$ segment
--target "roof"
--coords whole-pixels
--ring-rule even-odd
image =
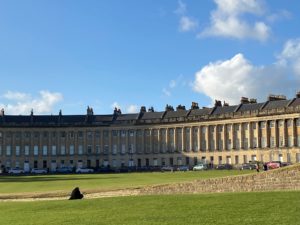
[[[115,120],[120,121],[124,121],[133,120],[137,120],[139,116],[139,114],[137,113],[133,114],[124,114],[118,115],[117,119]]]
[[[278,100],[274,101],[269,101],[263,109],[263,110],[267,110],[279,108],[283,108],[288,106],[291,101],[292,100]]]
[[[163,116],[165,112],[164,111],[162,112],[147,112],[143,113],[142,117],[141,118],[142,120],[157,119],[162,119]]]
[[[235,106],[220,106],[216,107],[212,114],[215,115],[220,114],[231,113],[235,112],[236,108],[237,110],[238,105],[233,105]]]
[[[200,116],[209,115],[213,109],[214,108],[205,108],[201,109],[195,109],[191,110],[190,114],[188,115],[191,116]]]
[[[190,111],[188,110],[179,110],[175,111],[167,111],[164,117],[165,118],[171,118],[182,117],[186,117],[188,112]]]
[[[256,110],[260,110],[260,108],[266,103],[249,103],[247,104],[242,104],[238,111],[239,112],[252,111]]]

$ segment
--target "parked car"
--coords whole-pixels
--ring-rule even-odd
[[[76,173],[93,173],[94,171],[94,169],[92,168],[81,167],[83,168],[78,168],[76,169]]]
[[[24,172],[24,170],[20,168],[12,168],[8,170],[8,173],[11,174],[23,174]]]
[[[270,161],[272,162],[267,162],[266,165],[268,170],[271,169],[276,169],[281,167],[281,162],[279,161]]]
[[[240,168],[238,169],[243,170],[255,170],[256,168],[256,164],[252,164],[246,163],[247,164],[242,164]]]
[[[48,172],[47,169],[43,169],[33,168],[31,171],[32,174],[46,174]]]
[[[187,166],[181,165],[183,166],[178,166],[177,169],[177,171],[189,171],[189,167]]]
[[[162,172],[169,171],[173,172],[174,170],[175,169],[171,166],[163,166],[162,168],[161,166],[161,170]]]
[[[73,172],[73,168],[69,167],[59,167],[61,168],[57,168],[56,171],[58,173],[69,173]]]
[[[220,164],[216,166],[216,169],[220,170],[224,170],[227,169],[228,170],[233,168],[231,164]]]
[[[193,167],[193,171],[199,171],[206,170],[207,169],[207,165],[205,164],[198,164]]]
[[[293,164],[289,162],[282,162],[281,165],[281,167],[289,166]]]

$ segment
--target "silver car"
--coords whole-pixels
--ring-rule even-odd
[[[23,174],[24,172],[24,170],[20,168],[12,168],[8,170],[8,173],[11,174]]]

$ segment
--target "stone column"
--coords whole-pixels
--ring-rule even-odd
[[[197,142],[198,140],[198,151],[201,151],[201,126],[199,126],[198,129]]]
[[[150,135],[149,133],[150,141],[150,149],[149,153],[153,153],[153,129],[150,129]]]
[[[182,127],[182,150],[185,151],[186,151],[186,140],[185,127]]]
[[[190,143],[189,148],[188,150],[191,151],[194,149],[193,146],[193,127],[190,127],[190,131],[189,140]]]
[[[261,148],[261,133],[259,124],[259,120],[257,123],[256,121],[256,125],[257,139],[257,148]]]
[[[209,141],[210,143],[210,138],[209,131],[210,133],[209,128],[209,126],[207,126],[209,125],[205,126],[206,130],[205,135],[205,141],[206,145],[205,149],[206,147],[206,152],[210,151],[209,150],[209,145],[210,147]]]

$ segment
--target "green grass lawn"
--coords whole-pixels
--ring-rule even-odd
[[[246,225],[261,224],[271,225],[275,224],[282,225],[300,225],[300,192],[292,192],[229,193],[217,194],[174,195],[154,196],[119,197],[98,199],[67,201],[69,200],[53,201],[23,202],[0,202],[0,225],[14,224],[21,225],[39,225],[43,224],[52,225],[84,225],[82,224],[91,225],[148,225],[152,224],[167,225],[230,225]]]
[[[83,192],[89,190],[101,191],[102,190],[111,190],[150,185],[172,183],[195,180],[196,179],[204,179],[214,177],[221,177],[249,173],[252,171],[229,170],[219,171],[213,170],[215,171],[199,171],[195,172],[191,171],[187,172],[167,172],[163,173],[159,172],[153,173],[131,173],[109,174],[90,174],[78,175],[74,174],[66,175],[54,175],[32,176],[0,176],[0,194],[10,194],[35,192],[41,192],[64,191],[70,192],[74,187],[78,186]]]

